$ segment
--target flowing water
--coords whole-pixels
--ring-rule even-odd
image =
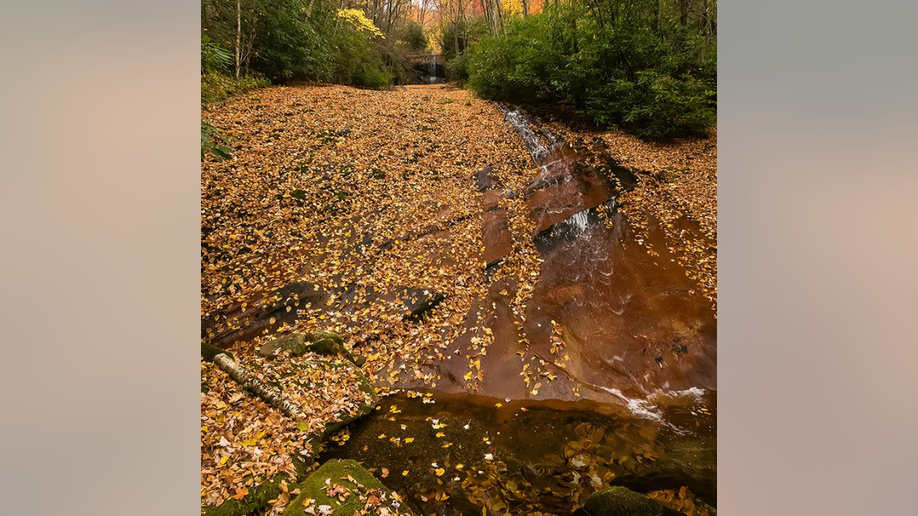
[[[434,84],[442,81],[442,77],[439,76],[438,71],[438,64],[439,54],[432,54],[427,56],[428,62],[428,67],[427,74],[423,80],[429,84]]]
[[[540,174],[520,191],[507,190],[486,168],[475,176],[483,198],[483,260],[491,274],[514,250],[505,212],[498,203],[503,198],[525,199],[535,230],[531,237],[542,259],[537,281],[521,317],[512,304],[518,286],[508,280],[494,280],[487,296],[473,305],[466,316],[464,333],[425,372],[440,378],[433,392],[417,379],[397,377],[376,413],[354,424],[342,446],[332,445],[326,456],[360,459],[390,486],[408,495],[410,504],[425,514],[482,514],[482,507],[494,512],[568,514],[590,493],[603,486],[624,485],[643,492],[687,487],[705,503],[716,506],[716,321],[712,307],[687,277],[662,229],[652,223],[649,233],[636,234],[627,218],[617,210],[616,197],[636,184],[634,175],[607,158],[601,168],[586,163],[586,149],[576,148],[533,125],[518,109],[500,106],[527,145]],[[470,363],[460,357],[478,356],[482,380],[472,384],[465,379]],[[484,354],[479,354],[475,330],[483,325],[494,339]]]

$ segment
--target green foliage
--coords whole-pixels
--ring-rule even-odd
[[[243,93],[255,89],[269,86],[271,83],[266,77],[255,74],[244,76],[237,80],[225,75],[217,73],[209,73],[201,76],[201,96],[203,102],[215,102],[236,94]]]
[[[334,60],[334,75],[330,78],[332,82],[370,88],[379,88],[392,83],[392,75],[383,60],[382,54],[374,48],[372,41],[359,29],[353,27],[343,26],[333,34],[332,44],[337,48]]]
[[[233,63],[233,56],[218,44],[211,41],[207,35],[202,37],[201,46],[201,52],[202,74],[213,73],[220,73],[226,71]]]
[[[469,72],[468,68],[469,64],[469,52],[463,52],[449,60],[445,65],[447,77],[450,81],[454,81],[464,85],[469,79]]]
[[[210,153],[220,159],[227,159],[232,157],[232,150],[224,144],[228,143],[229,138],[221,133],[218,129],[214,127],[204,120],[201,120],[201,158],[203,161],[205,154]],[[202,343],[202,354],[204,348]]]
[[[376,88],[390,84],[400,76],[399,60],[389,55],[395,46],[387,43],[382,33],[361,11],[353,9],[338,9],[340,4],[326,0],[242,0],[242,72],[246,75],[261,74],[276,82],[312,80]],[[219,2],[215,0],[202,0],[202,28],[207,37],[224,49],[236,49],[236,2]],[[224,98],[233,87],[212,77],[206,80],[206,99]],[[231,71],[236,61],[231,58],[229,62],[212,68],[204,67],[204,75]],[[202,43],[202,63],[205,62],[205,49]]]
[[[406,25],[402,39],[407,45],[409,49],[415,52],[422,52],[427,48],[428,42],[426,34],[424,32],[423,27],[413,21],[409,21]]]
[[[252,65],[276,81],[303,79],[328,80],[334,73],[334,48],[328,40],[328,35],[334,30],[335,20],[332,11],[321,8],[321,3],[317,2],[311,17],[304,14],[308,6],[308,2],[301,0],[280,0],[266,3],[254,28],[255,36],[253,46],[257,53]]]
[[[638,72],[636,81],[614,80],[603,86],[589,92],[585,100],[585,112],[599,123],[608,126],[621,126],[646,139],[666,140],[681,136],[703,136],[716,121],[716,114],[708,99],[711,93],[701,81],[688,76],[678,79],[649,70]]]
[[[533,16],[510,19],[503,34],[483,38],[466,52],[467,64],[457,57],[448,67],[452,78],[460,79],[464,67],[469,87],[484,97],[512,101],[566,101],[601,125],[622,128],[647,139],[668,139],[677,137],[705,135],[716,121],[716,47],[702,36],[680,27],[661,28],[646,6],[639,1],[629,6],[622,4],[614,14],[595,10],[583,5],[564,5]]]

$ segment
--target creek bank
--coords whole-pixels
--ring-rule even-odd
[[[290,500],[293,483],[304,479],[326,438],[342,427],[370,413],[379,401],[378,395],[364,372],[348,358],[352,356],[335,333],[320,332],[307,335],[297,334],[285,336],[268,343],[271,353],[253,354],[244,350],[232,354],[202,342],[202,482],[209,497],[202,502],[202,512],[208,516],[243,516]],[[381,492],[367,501],[392,499],[389,492]],[[363,486],[375,485],[364,478]]]

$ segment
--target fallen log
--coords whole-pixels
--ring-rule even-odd
[[[213,362],[246,390],[256,395],[263,400],[281,411],[289,417],[299,419],[305,417],[297,405],[284,398],[279,390],[269,386],[255,377],[241,364],[235,361],[229,353],[206,343],[202,342],[201,347],[202,355],[205,359]]]

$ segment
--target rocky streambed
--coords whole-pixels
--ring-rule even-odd
[[[619,203],[645,180],[598,149],[560,138],[512,107],[479,106],[466,99],[490,124],[495,113],[503,118],[498,147],[517,145],[527,153],[528,164],[498,159],[468,175],[405,173],[392,180],[405,190],[398,199],[413,213],[428,213],[403,225],[387,224],[401,215],[385,204],[362,203],[321,217],[312,235],[308,226],[295,221],[289,234],[308,235],[309,248],[267,259],[255,288],[204,314],[201,339],[255,360],[274,360],[276,351],[308,344],[290,331],[333,329],[344,337],[332,352],[366,376],[381,397],[368,414],[342,428],[330,417],[323,447],[309,450],[275,508],[294,512],[305,506],[297,484],[309,480],[309,469],[337,459],[355,459],[382,484],[362,493],[363,501],[396,500],[398,507],[371,504],[370,512],[406,510],[419,514],[569,514],[576,510],[602,515],[595,492],[657,515],[674,511],[689,515],[716,514],[716,319],[714,306],[685,267],[686,249],[673,245],[674,225],[651,217],[635,225]],[[443,111],[445,117],[465,115],[452,98],[465,93],[434,86],[386,94],[404,95],[419,112]],[[681,218],[675,229],[705,246],[716,246],[690,218]],[[296,221],[311,196],[280,198],[281,213]],[[357,146],[366,135],[357,129],[318,139]],[[438,145],[417,125],[417,145]],[[243,269],[236,258],[213,267]],[[392,178],[371,167],[366,172],[376,180]],[[360,108],[364,93],[346,93]],[[262,278],[293,277],[282,285]],[[343,494],[327,483],[326,496]],[[341,489],[353,494],[358,486],[352,482]],[[317,512],[340,503],[312,505]],[[224,498],[234,499],[241,491],[229,490]],[[244,260],[257,264],[257,250]],[[215,287],[214,304],[224,295]]]

